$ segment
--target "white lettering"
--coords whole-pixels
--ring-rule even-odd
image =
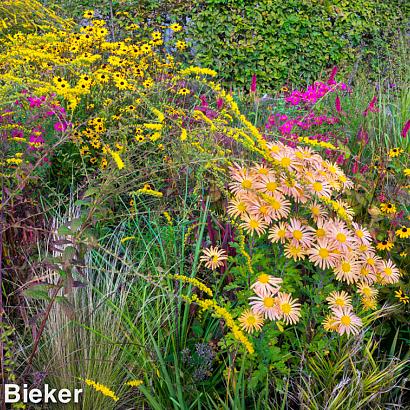
[[[40,403],[42,399],[42,393],[40,389],[33,389],[28,392],[29,402],[34,403]]]
[[[74,403],[79,403],[79,395],[84,391],[81,389],[75,389],[74,392]]]
[[[49,390],[49,388],[48,384],[45,385],[44,398],[44,402],[47,403],[51,402],[53,403],[57,403],[57,401],[55,397],[54,396],[55,391],[56,393],[56,389]]]
[[[18,385],[14,384],[5,384],[5,403],[16,403],[21,400],[20,399],[20,393],[19,395],[20,388]]]
[[[71,391],[67,389],[62,389],[59,391],[58,398],[59,402],[62,403],[67,403],[71,401]]]

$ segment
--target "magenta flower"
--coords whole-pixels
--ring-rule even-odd
[[[359,162],[356,158],[355,160],[352,167],[352,173],[355,174],[359,171]]]
[[[257,78],[255,74],[253,74],[252,77],[250,91],[252,93],[256,93],[257,83]]]
[[[367,144],[369,141],[369,136],[366,130],[362,127],[359,130],[357,137],[357,139],[365,144]]]
[[[406,138],[408,132],[410,128],[410,120],[407,120],[407,121],[404,126],[401,132],[401,136],[404,138]]]
[[[218,98],[217,101],[217,107],[220,111],[223,107],[224,103],[222,98]]]
[[[45,142],[45,141],[41,134],[35,135],[37,134],[31,134],[29,138],[29,150],[33,151],[37,151],[41,149],[43,146]]]
[[[368,106],[363,113],[363,116],[367,116],[369,111],[372,112],[377,112],[379,111],[377,107],[375,107],[375,105],[377,101],[377,96],[374,96],[370,102]]]
[[[57,132],[58,131],[64,132],[70,124],[65,121],[59,121],[54,124],[54,128]]]
[[[335,103],[335,107],[337,112],[340,113],[341,111],[341,102],[339,96],[336,96]]]
[[[335,77],[338,71],[338,69],[336,65],[335,67],[333,67],[332,71],[329,78],[327,82],[328,85],[334,85],[336,84]]]

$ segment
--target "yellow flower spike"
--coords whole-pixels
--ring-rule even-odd
[[[212,290],[197,279],[189,277],[182,275],[177,274],[173,275],[170,275],[169,277],[182,282],[191,284],[211,297],[213,296],[213,294]]]
[[[138,387],[143,384],[143,381],[141,380],[133,380],[126,382],[125,385],[132,387]]]
[[[85,379],[84,381],[87,385],[91,387],[98,392],[102,393],[105,396],[110,398],[114,401],[118,401],[119,397],[108,387],[107,386],[89,379]]]

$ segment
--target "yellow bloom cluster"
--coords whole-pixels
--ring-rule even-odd
[[[190,299],[191,302],[199,305],[205,311],[209,310],[213,311],[216,317],[223,319],[231,331],[235,339],[242,343],[246,349],[250,354],[254,353],[254,348],[252,344],[246,336],[235,322],[230,313],[224,308],[218,305],[215,301],[210,299],[206,300],[199,299],[195,294]]]
[[[150,196],[159,197],[159,198],[163,197],[163,193],[162,192],[151,189],[150,185],[149,184],[145,184],[143,188],[136,190],[138,191],[133,191],[128,194],[133,195],[146,195]]]
[[[211,289],[201,282],[198,279],[185,276],[184,275],[174,274],[175,275],[170,275],[170,279],[171,278],[178,280],[185,283],[189,283],[196,287],[211,297],[213,296],[213,293]]]
[[[132,380],[125,383],[125,384],[131,387],[138,387],[143,384],[143,381],[141,380]]]
[[[314,140],[307,137],[300,137],[299,136],[298,141],[308,145],[322,147],[320,148],[325,148],[334,150],[338,148],[329,142],[321,141]]]
[[[100,392],[105,396],[110,398],[114,401],[118,401],[119,397],[108,387],[107,386],[89,379],[85,379],[84,382],[89,386],[93,388],[98,392]]]
[[[180,75],[185,76],[187,76],[191,74],[200,75],[207,75],[213,77],[217,76],[217,72],[216,71],[211,69],[198,67],[194,66],[191,66],[185,69],[181,70],[180,71]]]

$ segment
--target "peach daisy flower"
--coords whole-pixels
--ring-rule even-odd
[[[351,297],[349,296],[347,292],[343,291],[337,292],[339,291],[334,291],[329,294],[329,295],[326,299],[326,300],[332,308],[334,308],[341,307],[339,308],[348,307],[352,307],[351,301]]]
[[[333,269],[337,280],[341,281],[345,281],[349,284],[356,282],[358,278],[359,267],[359,263],[355,260],[353,255],[346,254],[342,256],[336,264]]]
[[[315,266],[319,266],[321,269],[332,268],[335,266],[338,260],[338,254],[335,253],[335,249],[331,242],[327,238],[317,239],[317,244],[314,244],[307,252],[309,256],[309,260],[314,263]]]
[[[273,208],[267,203],[261,199],[257,197],[254,201],[250,202],[249,209],[249,213],[250,215],[254,215],[258,217],[268,224],[273,220],[275,212]]]
[[[301,221],[295,218],[291,218],[287,226],[287,236],[291,239],[292,244],[297,245],[301,245],[305,247],[309,247],[314,239],[313,230],[309,227],[302,224]]]
[[[354,185],[353,181],[348,178],[344,173],[341,173],[338,177],[339,182],[342,184],[342,188],[343,192],[345,190],[351,189],[355,186]]]
[[[300,189],[302,189],[302,187],[297,182],[294,178],[290,177],[287,175],[283,175],[280,179],[280,183],[282,192],[286,195],[292,197],[296,200],[300,195]]]
[[[291,295],[286,293],[282,293],[280,292],[277,298],[277,303],[280,313],[285,324],[294,324],[298,322],[300,318],[300,314],[301,306],[297,301],[297,299],[292,299]]]
[[[377,299],[372,297],[362,297],[361,300],[361,302],[364,308],[364,310],[375,310],[377,307]]]
[[[264,321],[263,317],[260,314],[256,313],[250,309],[246,309],[241,315],[238,319],[241,328],[247,332],[249,333],[253,333],[255,331],[260,331],[262,328]]]
[[[256,164],[253,169],[253,172],[257,175],[263,175],[267,176],[268,175],[272,175],[273,171],[272,169],[268,167],[264,164]]]
[[[347,229],[346,224],[340,220],[336,219],[329,223],[328,227],[329,233],[329,238],[335,242],[336,248],[343,252],[348,252],[351,248],[354,242],[351,232]]]
[[[368,284],[371,284],[375,282],[377,278],[376,273],[372,270],[370,270],[367,264],[361,264],[359,265],[358,276],[358,280],[359,280]]]
[[[309,211],[310,209],[312,219],[315,221],[319,220],[319,219],[327,217],[328,213],[327,212],[322,205],[318,204],[315,200],[309,207]]]
[[[269,174],[265,175],[261,175],[258,180],[255,184],[255,189],[256,189],[260,192],[264,193],[268,195],[272,195],[278,192],[280,192],[279,185],[276,179],[275,175]]]
[[[377,265],[379,274],[382,282],[387,284],[394,283],[399,281],[400,274],[398,269],[394,263],[389,259],[387,262],[383,260]]]
[[[203,254],[200,258],[200,261],[205,263],[205,267],[210,268],[208,269],[214,270],[224,265],[224,261],[227,259],[227,255],[225,250],[224,249],[220,249],[216,246],[214,247],[210,247],[202,250]]]
[[[350,333],[355,334],[359,333],[360,327],[362,326],[362,322],[360,318],[354,314],[354,312],[349,308],[338,308],[333,310],[333,315],[335,320],[334,325],[337,326],[337,331],[341,336],[345,333],[350,336]]]
[[[297,170],[299,166],[300,168],[301,163],[299,159],[297,158],[292,150],[288,148],[285,148],[279,152],[271,154],[272,158],[275,159],[280,166],[288,171]]]
[[[377,265],[381,263],[382,262],[382,258],[377,255],[373,252],[369,250],[364,253],[364,254],[360,255],[360,261],[364,262],[364,267],[370,271],[375,274],[377,273]]]
[[[264,198],[271,207],[273,211],[273,218],[274,220],[278,220],[283,218],[287,218],[290,212],[291,203],[281,195],[277,194],[271,197],[267,197],[265,196]]]
[[[306,255],[306,251],[305,250],[301,245],[297,244],[290,242],[292,243],[287,243],[284,248],[284,253],[287,258],[292,259],[297,262],[299,259],[304,259]]]
[[[328,229],[328,225],[329,223],[323,218],[318,218],[316,222],[317,228],[314,234],[317,239],[326,238],[327,238],[329,230]]]
[[[330,198],[332,193],[331,187],[330,186],[327,182],[319,180],[311,180],[309,184],[308,185],[308,191],[320,197],[324,196],[322,197]]]
[[[246,168],[242,168],[236,163],[235,166],[230,168],[231,176],[234,182],[230,183],[229,186],[231,190],[234,194],[246,194],[254,189],[256,180],[255,176]]]
[[[338,327],[338,326],[336,323],[336,319],[331,315],[327,315],[322,324],[323,324],[324,329],[327,331],[337,331]]]
[[[253,311],[254,312],[261,315],[266,319],[275,320],[279,319],[281,315],[278,306],[276,297],[269,293],[261,293],[256,296],[250,297],[250,304]]]
[[[352,224],[354,231],[354,237],[356,241],[360,244],[363,244],[368,246],[371,245],[372,239],[370,232],[365,228],[358,224],[354,222]]]
[[[257,278],[257,281],[251,285],[251,289],[253,289],[257,294],[266,293],[276,294],[279,290],[280,288],[280,284],[284,281],[280,278],[278,278],[265,273],[261,273]]]
[[[230,200],[228,205],[227,210],[228,215],[234,218],[240,217],[247,213],[248,211],[249,205],[244,197],[239,196]]]
[[[243,221],[240,225],[247,233],[251,234],[255,233],[259,236],[265,233],[265,231],[268,226],[268,224],[258,216],[254,215],[249,215],[245,214],[244,216],[243,214],[242,221]]]
[[[369,298],[373,298],[377,297],[378,291],[378,290],[370,286],[369,284],[365,283],[362,282],[357,285],[357,293],[364,297]]]
[[[286,241],[287,223],[283,222],[279,222],[277,225],[273,225],[269,230],[269,232],[268,239],[273,243],[279,242],[283,243],[287,242]]]

